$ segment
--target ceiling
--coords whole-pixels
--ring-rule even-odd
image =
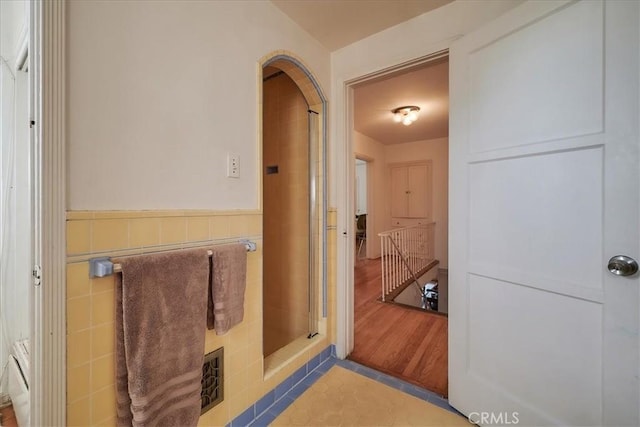
[[[354,87],[354,129],[386,145],[448,137],[449,84],[448,79],[448,56],[402,72],[365,82]],[[420,108],[418,120],[409,126],[394,122],[391,111],[396,107],[414,105]]]
[[[359,40],[451,2],[451,0],[286,0],[271,0],[273,4],[281,10],[330,51],[334,51]]]

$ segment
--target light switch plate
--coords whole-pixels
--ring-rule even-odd
[[[227,177],[234,178],[240,178],[240,158],[238,154],[228,153],[227,156]]]

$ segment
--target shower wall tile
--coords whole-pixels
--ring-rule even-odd
[[[248,353],[245,346],[237,348],[233,353],[229,359],[229,363],[225,366],[229,369],[229,372],[236,374],[242,371],[246,371],[249,365]],[[245,330],[241,331],[240,336],[235,338],[248,338],[247,335],[248,330],[245,324],[244,328]],[[247,388],[243,386],[242,389]],[[248,340],[247,342],[247,348],[248,346]]]
[[[91,365],[87,362],[86,364],[73,368],[69,369],[67,373],[67,397],[69,404],[89,395],[91,384],[90,378],[91,379],[90,373]]]
[[[71,403],[67,403],[67,426],[86,426],[89,424],[91,411],[90,408],[90,400],[89,396]]]
[[[258,251],[248,253],[244,321],[224,335],[219,336],[213,331],[207,331],[205,337],[205,352],[225,346],[225,380],[227,384],[224,401],[201,417],[199,425],[207,426],[227,424],[309,361],[330,342],[325,339],[320,340],[311,350],[307,350],[292,358],[284,358],[279,371],[265,379],[262,342],[263,336],[263,302],[262,277],[263,273],[262,214],[258,211],[110,211],[106,212],[68,212],[67,217],[67,383],[67,425],[115,425],[114,306],[114,276],[89,279],[88,259],[96,254],[113,257],[156,250],[163,247],[178,248],[211,240],[246,237],[256,240]]]
[[[261,321],[263,312],[262,309],[262,301],[259,297],[258,292],[256,292],[256,295],[245,296],[245,317],[248,322]]]
[[[249,230],[248,217],[245,215],[234,215],[229,217],[229,237],[240,237],[248,235]]]
[[[114,353],[114,323],[110,323],[94,327],[91,330],[91,359],[99,358],[110,354]]]
[[[90,289],[92,294],[98,294],[102,292],[109,291],[114,291],[114,276],[106,276],[101,278],[90,278]],[[82,263],[82,264],[86,265],[87,276],[88,278],[89,270],[88,262]]]
[[[221,347],[225,346],[228,341],[228,336],[219,336],[214,333],[211,333],[211,331],[207,331],[205,338],[205,354],[213,351]],[[226,359],[226,354],[225,357]]]
[[[230,402],[237,400],[242,400],[238,404],[240,405],[239,409],[243,409],[247,404],[246,400],[248,399],[247,392],[248,372],[247,374],[246,364],[240,368],[236,367],[236,370],[229,370],[229,378],[225,385],[225,393],[229,398]]]
[[[117,424],[116,418],[114,417],[109,417],[111,418],[107,418],[95,424],[96,427],[115,427]]]
[[[337,210],[335,209],[330,209],[328,210],[327,221],[327,225],[330,226],[337,226]]]
[[[87,329],[89,328],[91,323],[90,298],[89,296],[69,299],[67,302],[67,331],[71,333]]]
[[[336,316],[335,312],[336,302],[336,293],[337,263],[334,261],[337,260],[337,213],[336,209],[329,209],[327,217],[328,226],[327,235],[327,258],[332,261],[328,263],[327,270],[327,280],[328,284],[327,289],[327,336],[331,342],[335,342],[336,330]]]
[[[88,263],[69,264],[67,265],[66,274],[66,284],[67,298],[71,298],[89,295],[90,289],[89,268]]]
[[[90,366],[92,375],[91,376],[91,382],[90,382],[92,390],[98,390],[106,387],[113,386],[115,375],[115,359],[114,354],[108,354],[106,356],[92,360]]]
[[[117,219],[102,219],[93,221],[92,228],[92,241],[91,248],[92,252],[101,252],[105,251],[125,248],[129,248],[128,241],[129,229],[127,220]]]
[[[97,326],[106,323],[112,323],[115,321],[114,304],[114,293],[111,289],[107,291],[91,295],[91,303],[90,307],[91,311],[91,326]]]
[[[90,221],[73,221],[71,222],[67,222],[66,229],[66,246],[67,254],[77,254],[89,252],[91,246]]]
[[[191,242],[204,241],[209,239],[209,217],[193,217],[191,218],[187,218],[187,241]]]
[[[215,216],[209,218],[210,230],[210,238],[217,239],[226,238],[230,236],[229,227],[229,216]]]
[[[67,368],[72,368],[87,363],[91,360],[91,337],[90,330],[82,330],[84,331],[73,333],[68,333],[67,338]]]
[[[138,247],[147,247],[157,245],[160,243],[160,219],[156,218],[140,218],[138,219],[131,219],[129,223],[129,247],[135,248]]]
[[[114,417],[114,409],[116,405],[116,395],[114,387],[106,387],[94,393],[91,397],[91,417],[90,419],[91,425],[95,425],[103,420]]]
[[[262,234],[263,228],[262,220],[262,216],[257,216],[253,215],[255,216],[249,216],[247,220],[248,220],[248,234],[251,235],[257,235]]]
[[[308,332],[309,316],[308,310],[310,261],[296,256],[308,252],[309,238],[309,186],[308,182],[309,168],[309,138],[308,107],[303,94],[289,76],[283,74],[264,83],[263,98],[264,102],[262,128],[265,135],[263,142],[263,167],[278,165],[278,174],[263,174],[263,203],[265,228],[264,241],[268,248],[265,254],[265,293],[264,316],[265,355],[269,355],[285,345]]]
[[[224,401],[212,410],[206,413],[207,421],[204,425],[207,426],[223,426],[227,424],[231,418],[229,416],[229,406],[228,401]]]
[[[161,244],[165,244],[182,243],[186,241],[186,219],[181,217],[174,218],[162,218],[160,222],[160,230]]]

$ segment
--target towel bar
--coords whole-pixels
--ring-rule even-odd
[[[90,278],[99,277],[104,277],[121,271],[121,264],[114,264],[109,257],[99,257],[97,258],[93,258],[89,260],[90,272]],[[244,243],[248,252],[253,252],[257,250],[257,246],[256,243],[249,240],[239,240],[238,243]],[[212,252],[210,249],[207,254],[212,257]]]

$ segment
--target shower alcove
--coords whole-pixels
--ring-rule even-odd
[[[326,262],[325,235],[326,201],[324,124],[326,103],[319,86],[306,67],[293,55],[279,54],[267,57],[262,63],[261,76],[262,85],[261,98],[262,133],[261,144],[263,235],[263,349],[265,378],[277,370],[279,366],[306,350],[318,335],[326,335]]]

